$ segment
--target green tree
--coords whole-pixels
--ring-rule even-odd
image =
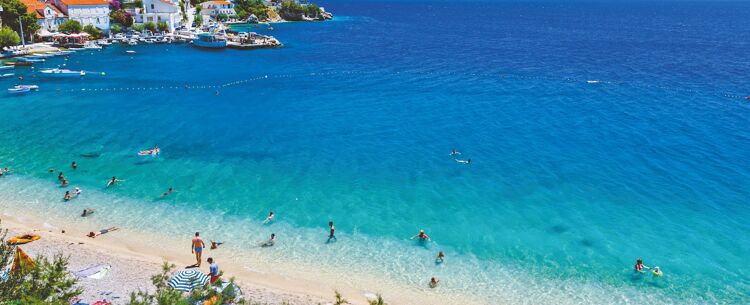
[[[201,26],[203,24],[203,20],[202,15],[196,15],[194,19],[194,26]]]
[[[80,33],[83,29],[81,25],[78,21],[72,20],[67,20],[65,21],[59,25],[58,29],[59,31],[67,34],[76,33]]]
[[[0,30],[0,49],[4,48],[8,46],[13,46],[18,45],[21,41],[20,36],[14,31],[11,28],[3,26]]]
[[[228,15],[223,13],[219,13],[221,14],[218,14],[216,18],[217,18],[218,21],[224,21],[228,20]]]
[[[168,32],[169,30],[169,26],[166,22],[162,21],[161,21],[157,23],[157,27],[160,32]]]
[[[132,29],[137,32],[141,32],[145,29],[144,24],[136,24],[132,26]]]
[[[152,32],[156,32],[156,25],[152,22],[147,22],[142,25],[145,27],[143,28]]]
[[[113,24],[110,29],[113,34],[122,33],[123,31],[121,26],[117,24]]]
[[[34,35],[40,28],[34,13],[27,13],[27,6],[18,0],[0,0],[0,4],[3,8],[3,10],[0,14],[0,19],[2,19],[3,25],[9,27],[20,34],[19,16],[23,25],[23,31],[26,41],[31,41]]]
[[[97,28],[92,25],[86,25],[83,29],[84,32],[88,33],[91,37],[95,39],[99,39],[103,37],[103,31]]]
[[[252,14],[256,16],[260,20],[266,20],[270,17],[268,11],[270,8],[261,0],[235,0],[235,10],[240,19],[245,19]]]
[[[31,266],[23,264],[13,272],[11,272],[5,281],[0,281],[0,304],[61,305],[69,304],[70,299],[81,294],[80,290],[76,288],[77,279],[68,273],[68,258],[58,254],[50,260],[40,255],[34,259],[35,264]],[[0,229],[0,266],[6,266],[12,260],[15,253],[15,247],[6,244],[7,230]]]

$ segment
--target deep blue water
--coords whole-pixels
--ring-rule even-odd
[[[435,273],[447,279],[444,291],[465,293],[479,286],[490,301],[550,303],[538,295],[547,295],[556,303],[750,303],[750,224],[750,133],[746,125],[750,117],[750,29],[750,2],[568,3],[522,2],[327,2],[320,4],[339,16],[332,22],[276,24],[273,30],[248,28],[278,37],[284,48],[252,51],[204,51],[181,45],[113,46],[103,51],[71,55],[67,67],[107,73],[78,80],[49,80],[37,78],[32,70],[18,69],[28,82],[40,85],[41,91],[21,97],[1,96],[0,166],[12,166],[24,177],[54,181],[45,171],[48,167],[64,168],[75,159],[81,169],[67,173],[72,183],[107,194],[126,203],[90,202],[122,224],[147,230],[169,223],[179,235],[193,230],[174,223],[195,223],[205,215],[221,215],[201,230],[232,231],[232,225],[263,218],[272,209],[280,222],[309,236],[324,235],[330,218],[344,238],[331,247],[302,238],[286,244],[289,259],[305,260],[311,246],[325,254],[318,264],[357,264],[361,272],[383,269],[397,282],[415,286]],[[664,269],[663,278],[634,277],[629,270],[637,256]],[[445,249],[452,261],[467,261],[466,265],[436,269],[430,262],[437,249]],[[426,251],[407,240],[422,227],[435,241]],[[519,278],[523,296],[507,296],[504,285],[510,283],[503,271]],[[134,152],[157,144],[164,150],[159,158],[138,158]],[[142,206],[169,205],[161,214],[132,217]],[[112,174],[128,181],[114,189],[101,189]],[[448,154],[455,147],[472,165],[457,164]],[[170,185],[179,192],[164,201],[154,199]],[[378,258],[362,263],[340,257],[345,254],[358,258],[371,253]],[[169,219],[173,211],[189,211],[194,219]],[[408,266],[417,254],[427,263]],[[52,59],[40,67],[62,64],[64,59]],[[53,205],[62,194],[44,194]],[[567,291],[576,284],[595,291]],[[124,49],[136,49],[137,55],[125,55]],[[14,80],[0,80],[8,88]]]

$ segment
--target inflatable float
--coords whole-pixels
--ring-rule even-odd
[[[31,234],[27,234],[25,235],[21,235],[13,237],[7,240],[7,244],[10,245],[19,245],[29,243],[36,240],[40,239],[40,235]]]

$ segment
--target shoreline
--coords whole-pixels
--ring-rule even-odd
[[[93,227],[82,230],[80,224],[56,218],[52,219],[38,215],[28,209],[12,215],[0,209],[2,228],[9,229],[9,236],[32,232],[40,235],[41,239],[21,247],[34,258],[39,253],[48,256],[59,252],[71,257],[70,272],[101,263],[111,263],[113,268],[102,283],[118,282],[117,287],[124,287],[115,303],[129,300],[129,292],[141,289],[153,289],[149,277],[159,272],[164,261],[175,265],[177,271],[195,263],[193,255],[187,252],[189,239],[182,242],[166,237],[135,231],[128,227],[93,239],[85,236]],[[301,277],[293,268],[305,269],[312,266],[283,265],[279,261],[270,262],[256,261],[249,267],[246,260],[239,259],[235,250],[224,245],[216,250],[206,249],[202,257],[203,263],[200,268],[205,273],[209,272],[205,258],[212,257],[219,263],[225,279],[233,277],[249,301],[271,304],[287,303],[291,305],[312,304],[330,304],[336,290],[354,305],[367,304],[367,297],[380,293],[388,304],[485,304],[485,301],[463,295],[450,295],[450,300],[444,299],[446,295],[441,293],[427,294],[417,289],[387,285],[387,289],[376,290],[371,283],[383,283],[379,279],[365,275],[354,275],[337,270],[318,270],[320,278]],[[78,282],[84,289],[85,301],[94,301],[90,298],[103,289],[87,278]],[[116,275],[116,266],[125,271],[121,276]],[[342,277],[343,281],[327,280]],[[133,275],[135,269],[141,275]],[[204,237],[204,241],[209,243],[209,239]],[[123,279],[128,284],[120,283]]]

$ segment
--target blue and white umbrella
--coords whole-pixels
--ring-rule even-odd
[[[169,279],[168,285],[174,289],[186,292],[190,292],[196,287],[201,286],[206,284],[209,280],[208,276],[202,272],[196,269],[187,269],[176,272],[170,280]]]

